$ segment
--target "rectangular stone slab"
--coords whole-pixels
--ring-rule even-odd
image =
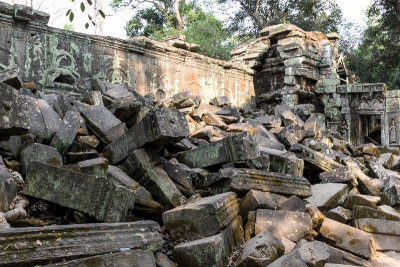
[[[247,132],[244,132],[237,135],[227,137],[219,141],[194,149],[182,153],[178,155],[177,160],[193,168],[202,168],[230,162],[241,161],[258,157],[260,153],[254,137]]]
[[[0,135],[21,135],[27,133],[30,128],[29,124],[27,103],[24,96],[19,95],[17,90],[6,84],[0,83],[0,106],[1,110],[0,123]]]
[[[68,262],[64,262],[55,264],[46,265],[45,267],[93,267],[93,263],[97,266],[106,267],[112,267],[116,266],[123,267],[121,266],[138,267],[144,267],[142,266],[151,267],[156,267],[156,262],[152,251],[146,250],[135,249],[124,252],[118,252],[103,254],[91,257],[73,260]]]
[[[42,265],[80,258],[113,252],[120,252],[120,248],[139,249],[148,249],[154,252],[161,249],[163,241],[158,223],[151,221],[138,221],[140,222],[118,223],[103,223],[71,225],[63,225],[39,227],[19,228],[0,230],[0,259],[1,265],[12,266],[27,266]]]
[[[391,221],[382,219],[362,218],[363,219],[359,219],[355,220],[355,223],[356,227],[366,232],[383,234],[400,236],[400,222],[398,221]]]
[[[163,221],[166,229],[172,238],[176,239],[183,238],[187,240],[192,240],[217,234],[222,230],[229,225],[232,220],[238,213],[238,200],[235,193],[231,192],[199,199],[193,202],[176,208],[163,213]]]
[[[108,109],[103,106],[99,105],[89,107],[88,109],[82,109],[82,115],[85,117],[87,126],[104,144],[108,144],[113,141],[124,135],[126,131],[125,125],[112,114]]]
[[[222,169],[218,174],[223,182],[212,186],[212,190],[215,191],[225,192],[230,190],[242,193],[246,192],[252,189],[261,191],[281,194],[286,195],[295,195],[301,197],[308,197],[312,195],[311,190],[311,186],[307,179],[286,174],[262,171],[253,169],[238,169],[231,168],[227,169]]]
[[[174,143],[178,142],[189,135],[189,129],[184,115],[177,110],[169,109],[157,109],[150,112],[138,123],[131,128],[130,128],[128,132],[107,146],[104,151],[105,156],[108,158],[111,164],[116,164],[127,157],[136,150],[150,143],[156,147],[160,147],[170,143]]]
[[[304,199],[309,203],[315,206],[323,212],[335,207],[343,203],[346,198],[348,194],[348,187],[346,184],[329,183],[325,184],[317,184],[313,185],[311,189],[313,194],[311,197]]]
[[[294,242],[297,242],[310,232],[312,228],[312,220],[310,215],[306,213],[301,212],[258,209],[256,213],[256,217],[255,232],[256,235],[263,230],[267,230],[271,232],[276,238],[280,239],[284,237]]]
[[[161,160],[156,150],[148,148],[143,148],[135,151],[128,157],[124,163],[127,169],[129,175],[140,182],[140,184],[150,191],[154,199],[167,207],[177,207],[180,203],[180,198],[183,196],[166,172],[162,168]]]
[[[72,144],[77,134],[80,127],[83,122],[83,120],[78,112],[71,111],[67,111],[60,127],[54,136],[50,145],[57,148],[59,152],[63,154],[67,152],[69,148]]]
[[[243,238],[244,232],[241,218],[237,215],[226,229],[219,234],[193,241],[180,244],[174,247],[173,252],[175,261],[181,266],[201,267],[206,266],[211,266],[220,267],[227,266],[227,258],[234,249],[243,242]]]
[[[79,173],[53,166],[36,162],[32,162],[26,176],[23,194],[53,202],[62,206],[78,210],[96,218],[99,221],[113,222],[122,221],[128,216],[129,211],[133,209],[135,199],[134,192],[122,186],[116,185],[110,180],[104,177],[100,177]]]
[[[332,159],[326,156],[321,153],[300,144],[296,144],[292,146],[291,146],[290,150],[296,153],[296,156],[302,159],[313,167],[319,170],[324,171],[329,171],[337,168],[344,167],[343,165],[338,163]]]
[[[331,242],[335,246],[341,248],[357,255],[368,259],[370,258],[370,254],[373,250],[370,240],[370,234],[353,227],[346,225],[330,219],[329,218],[325,218],[322,225],[320,229],[320,234],[325,238]]]

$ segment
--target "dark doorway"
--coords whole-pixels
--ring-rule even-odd
[[[370,143],[374,143],[376,145],[381,145],[381,114],[370,114],[364,115],[360,115],[360,144]]]

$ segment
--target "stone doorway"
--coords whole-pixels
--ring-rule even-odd
[[[382,114],[380,113],[369,113],[365,114],[365,113],[359,115],[359,140],[358,144],[373,143],[376,145],[381,145],[382,120]]]

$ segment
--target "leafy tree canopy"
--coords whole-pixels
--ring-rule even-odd
[[[396,7],[392,1],[376,0],[371,7],[367,10],[368,22],[368,26],[363,35],[361,45],[347,56],[347,62],[348,68],[354,70],[357,75],[360,76],[362,82],[383,82],[387,83],[390,89],[400,89],[400,21]]]

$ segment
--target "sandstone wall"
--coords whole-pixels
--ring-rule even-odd
[[[183,90],[190,89],[194,94],[199,94],[206,100],[223,95],[228,96],[235,105],[244,105],[249,103],[251,98],[254,94],[253,83],[253,70],[223,61],[213,59],[144,38],[139,38],[128,40],[88,35],[47,27],[48,15],[22,6],[11,6],[0,2],[0,70],[19,67],[23,81],[35,81],[39,83],[45,92],[64,91],[73,94],[81,94],[92,89],[92,80],[96,78],[104,79],[116,83],[125,83],[143,94],[152,93],[169,96]]]

